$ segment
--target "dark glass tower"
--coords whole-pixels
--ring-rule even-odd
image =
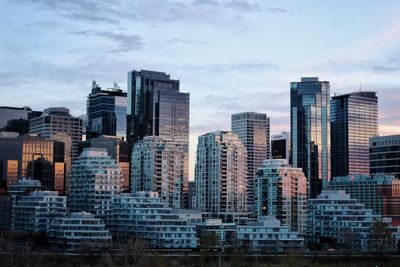
[[[92,86],[92,90],[88,97],[87,102],[87,135],[90,136],[102,135],[117,136],[125,140],[126,134],[126,120],[127,98],[127,93],[121,90],[115,82],[113,88],[109,88],[106,90],[102,90],[94,80]]]
[[[331,100],[331,154],[332,168],[331,177],[344,176],[351,174],[369,174],[369,138],[378,135],[378,99],[375,92],[360,92],[362,91],[348,94],[333,96]]]
[[[189,138],[189,93],[183,93],[179,91],[179,80],[170,79],[170,75],[162,72],[149,71],[145,70],[137,71],[135,70],[128,73],[128,98],[127,121],[127,138],[131,147],[137,141],[146,136],[158,136],[163,138],[168,141],[175,142],[183,145],[188,148]]]
[[[303,77],[300,82],[291,82],[291,136],[292,158],[293,166],[302,168],[308,180],[308,193],[309,197],[314,198],[321,192],[321,189],[326,187],[330,178],[330,86],[328,81],[321,81],[316,77]]]

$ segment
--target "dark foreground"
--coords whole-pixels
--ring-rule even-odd
[[[130,255],[113,255],[106,252],[100,252],[96,253],[89,253],[85,255],[78,255],[71,253],[60,254],[48,253],[34,253],[27,255],[15,257],[15,256],[3,253],[0,254],[0,266],[25,267],[86,267],[105,267],[122,266],[126,267],[134,266],[143,267],[158,266],[165,267],[169,266],[174,267],[186,266],[193,267],[212,267],[216,266],[231,267],[264,267],[271,266],[306,267],[311,266],[330,267],[343,266],[348,267],[369,266],[373,267],[380,266],[389,266],[400,267],[400,257],[395,255],[380,257],[360,255],[354,256],[332,255],[314,255],[300,256],[296,255],[278,256],[268,256],[236,254],[219,256],[202,254],[202,253],[186,255],[176,254],[172,255],[164,254]]]

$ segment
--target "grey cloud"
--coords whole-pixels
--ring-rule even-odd
[[[118,33],[116,33],[108,31],[76,31],[74,32],[70,32],[70,33],[78,35],[89,36],[98,36],[106,38],[113,41],[118,44],[118,48],[114,49],[113,48],[110,52],[116,53],[119,52],[129,52],[129,51],[142,49],[143,45],[143,39],[141,36],[137,35]]]
[[[277,7],[267,7],[267,9],[266,7],[267,11],[274,13],[288,13],[288,10],[283,8]]]
[[[191,4],[196,5],[204,5],[219,6],[219,2],[214,0],[196,0]]]
[[[225,4],[226,7],[231,8],[237,11],[261,11],[261,7],[257,4],[252,4],[245,1],[242,1],[234,0]]]
[[[225,64],[206,64],[202,65],[192,64],[188,64],[181,66],[182,69],[194,71],[218,72],[237,71],[246,71],[253,72],[251,71],[273,70],[278,70],[279,66],[275,64],[267,62],[262,62],[258,63],[247,63]]]

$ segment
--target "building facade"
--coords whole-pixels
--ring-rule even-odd
[[[341,95],[336,95],[331,98],[331,119],[330,123],[331,127],[331,177],[344,176],[351,174],[369,174],[369,138],[378,135],[378,98],[375,92],[369,92],[362,91]]]
[[[254,183],[257,168],[262,166],[264,160],[270,158],[270,118],[266,116],[268,114],[251,112],[242,112],[244,113],[233,114],[231,118],[231,129],[233,133],[237,135],[242,143],[245,147],[247,152],[247,176],[248,180],[247,185],[248,203],[249,209],[253,210],[254,204]]]
[[[115,82],[113,88],[103,89],[93,80],[91,93],[88,95],[87,102],[87,135],[103,135],[116,136],[126,140],[126,125],[127,103],[127,93],[118,87],[118,86]]]
[[[274,216],[281,222],[283,226],[289,226],[291,230],[295,231],[301,234],[305,234],[307,226],[307,180],[301,168],[294,168],[289,165],[286,160],[280,159],[274,159],[272,160],[265,160],[263,166],[257,170],[256,183],[256,211],[258,219],[265,216]]]
[[[196,225],[190,223],[190,219],[171,208],[167,207],[166,203],[161,202],[157,192],[138,192],[136,193],[122,193],[115,198],[113,204],[113,218],[112,231],[113,237],[117,240],[133,237],[143,240],[150,248],[196,248],[198,245],[198,239],[196,233]]]
[[[142,191],[153,192],[157,192],[163,202],[167,203],[169,207],[177,208],[178,209],[187,207],[188,179],[188,168],[187,149],[180,144],[169,142],[162,138],[154,136],[148,136],[139,141],[134,144],[132,155],[131,174],[131,192],[138,192]]]
[[[302,168],[308,180],[309,192],[309,197],[314,198],[320,193],[321,189],[326,187],[330,179],[330,86],[328,81],[321,81],[316,77],[302,77],[301,82],[292,82],[290,86],[291,88],[291,138],[292,160],[293,166]]]
[[[37,111],[31,111],[33,110],[29,107],[16,107],[0,106],[0,129],[6,127],[10,120],[11,121],[18,121],[23,119],[24,123],[28,123],[29,119],[36,117],[41,115],[41,112]]]
[[[369,146],[370,164],[370,174],[391,174],[395,175],[395,177],[400,179],[400,135],[392,135],[388,136],[378,136],[370,138]]]
[[[255,222],[250,222],[245,225],[241,225],[237,226],[237,245],[240,247],[244,247],[254,251],[279,252],[302,251],[304,248],[304,238],[300,236],[297,232],[291,231],[290,227],[281,225],[279,221],[273,217],[263,217]]]
[[[290,136],[290,132],[281,132],[280,134],[272,135],[271,138],[271,158],[274,159],[286,159],[290,164],[291,162],[291,147]]]
[[[357,200],[368,208],[373,210],[374,213],[385,217],[390,217],[394,223],[400,224],[400,180],[396,179],[391,175],[376,175],[372,176],[368,175],[357,174],[353,175],[333,177],[329,185],[329,189],[336,190],[344,190],[352,198]]]
[[[0,187],[7,188],[19,179],[23,177],[29,177],[40,181],[45,190],[57,190],[60,194],[64,194],[65,190],[66,168],[66,164],[64,160],[65,152],[65,146],[63,142],[52,140],[47,140],[41,137],[28,135],[18,136],[17,134],[7,135],[2,134],[0,137]]]
[[[41,232],[46,233],[49,231],[52,220],[58,218],[66,216],[67,210],[67,196],[59,196],[57,191],[34,191],[27,195],[21,196],[12,206],[14,218],[12,226],[12,230],[18,232],[23,232],[27,233],[34,232]]]
[[[245,147],[237,136],[231,132],[227,131],[218,131],[198,136],[197,157],[195,169],[196,193],[196,207],[204,212],[218,213],[243,212],[247,212],[247,165],[247,159]]]
[[[80,156],[74,162],[72,171],[69,200],[69,207],[72,212],[80,212],[85,211],[93,214],[97,217],[104,219],[107,222],[110,218],[113,198],[121,192],[121,179],[122,175],[118,164],[108,154],[106,149],[98,148],[85,148]]]
[[[49,243],[54,244],[56,247],[79,250],[84,249],[97,249],[103,247],[107,247],[111,241],[111,235],[108,229],[106,228],[104,223],[101,219],[97,218],[92,214],[84,212],[77,213],[72,213],[68,216],[55,218],[51,222],[48,235],[49,239]]]
[[[92,147],[97,148],[105,148],[109,156],[118,163],[122,173],[122,190],[129,193],[130,188],[129,183],[130,185],[129,176],[130,178],[129,169],[129,146],[127,142],[122,140],[118,137],[110,136],[100,136],[98,137],[92,138],[85,141],[79,142],[78,149],[80,155],[83,152],[84,148],[88,148]]]

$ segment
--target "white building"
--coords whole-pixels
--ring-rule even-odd
[[[72,211],[78,212],[85,211],[107,220],[111,212],[112,200],[121,190],[122,180],[122,175],[118,163],[108,155],[106,149],[102,148],[84,148],[81,156],[76,159],[73,164],[69,200],[69,206]]]
[[[217,131],[199,136],[198,140],[196,165],[195,170],[196,192],[196,208],[206,212],[218,213],[225,212],[243,212],[247,211],[247,184],[246,149],[237,136],[231,132],[227,131]]]
[[[82,212],[80,213],[73,213],[66,217],[55,218],[52,222],[49,231],[49,242],[54,244],[58,247],[72,249],[78,249],[93,248],[106,247],[111,240],[111,236],[108,229],[107,230],[104,223],[100,218],[95,218],[93,214]]]
[[[198,221],[201,216],[198,212],[191,214],[186,214],[182,212],[177,212],[171,208],[167,207],[166,203],[161,202],[157,192],[137,192],[135,193],[122,193],[114,199],[113,214],[112,233],[117,240],[132,237],[138,238],[144,241],[149,247],[156,248],[196,248],[198,244],[198,240],[196,234],[196,226],[192,224],[193,220]]]
[[[367,209],[364,204],[359,203],[357,199],[352,199],[350,195],[341,190],[322,190],[321,194],[315,199],[309,199],[309,211],[308,234],[313,242],[321,242],[324,240],[332,240],[339,244],[344,244],[349,245],[352,250],[363,251],[369,250],[369,235],[374,222],[382,220],[381,216],[373,214],[372,209]],[[390,223],[390,218],[384,218],[386,222]]]
[[[237,226],[237,243],[239,247],[244,247],[252,250],[271,251],[279,252],[288,251],[298,251],[303,249],[304,245],[304,238],[300,236],[298,232],[291,231],[288,226],[281,226],[280,221],[272,217],[264,217],[256,222],[250,222],[246,225],[241,226]]]
[[[187,207],[188,177],[188,159],[187,148],[177,143],[169,142],[160,137],[152,136],[148,136],[136,142],[133,148],[132,155],[131,192],[139,192],[143,191],[150,192],[157,192],[161,198],[162,201],[167,203],[169,207],[180,209]]]
[[[301,168],[295,168],[289,165],[285,159],[272,159],[270,160],[265,160],[263,166],[258,169],[256,178],[255,197],[256,213],[258,218],[265,216],[274,216],[281,222],[283,226],[289,226],[293,230],[305,235],[307,227],[307,180]]]
[[[57,191],[32,191],[29,195],[21,196],[13,205],[13,219],[12,230],[19,232],[48,232],[52,220],[56,218],[65,217],[67,210],[67,196],[59,196]]]

